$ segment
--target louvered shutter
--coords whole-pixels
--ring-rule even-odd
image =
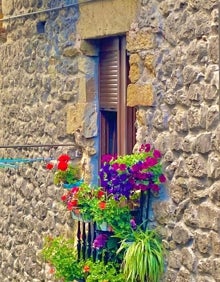
[[[100,86],[99,90],[100,96],[100,108],[108,110],[112,109],[113,110],[117,110],[118,98],[119,88],[120,70],[119,72],[120,66],[119,67],[120,62],[119,43],[119,38],[109,38],[101,40],[100,51],[100,59],[99,72]]]

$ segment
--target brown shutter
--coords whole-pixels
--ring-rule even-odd
[[[119,56],[119,38],[109,38],[101,40],[100,51],[100,62],[99,69],[100,87],[99,91],[100,95],[100,108],[103,109],[113,110],[117,110],[118,99],[119,85],[119,73],[120,75],[119,66],[120,59]]]

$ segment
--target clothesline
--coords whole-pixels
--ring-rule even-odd
[[[43,161],[48,162],[54,159],[55,158],[35,158],[31,159],[27,158],[26,159],[18,158],[6,159],[2,158],[1,160],[0,158],[0,168],[17,168],[19,164],[24,163],[40,162]]]

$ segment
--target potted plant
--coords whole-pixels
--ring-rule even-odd
[[[120,267],[121,266],[116,263],[111,262],[105,263],[101,260],[95,261],[95,262],[91,260],[87,260],[82,264],[85,275],[85,281],[88,282],[125,282],[126,280],[124,274],[120,271]]]
[[[134,197],[137,192],[144,191],[142,192],[150,191],[154,194],[158,193],[160,189],[160,184],[167,180],[162,172],[161,155],[160,151],[151,149],[150,144],[144,144],[140,147],[139,151],[130,155],[119,156],[109,155],[104,155],[102,158],[102,163],[99,175],[101,187],[109,194],[113,195],[115,199],[120,199],[118,198],[124,197],[129,200],[130,198]]]
[[[60,155],[55,163],[51,162],[47,163],[46,168],[49,170],[55,170],[54,176],[53,180],[55,185],[62,185],[64,188],[69,189],[79,186],[82,182],[81,175],[81,171],[79,166],[70,162],[71,160],[70,156],[66,154],[61,154],[63,155]]]
[[[79,280],[83,278],[83,272],[78,262],[77,257],[75,245],[73,240],[65,238],[63,236],[59,236],[54,238],[50,237],[45,237],[43,248],[41,252],[42,257],[46,262],[50,264],[52,271],[50,272],[54,273],[55,277],[59,279],[63,279],[63,281],[68,282],[75,280]]]
[[[147,229],[145,231],[139,228],[132,232],[132,239],[130,236],[129,241],[126,237],[121,243],[121,246],[119,247],[118,252],[124,251],[122,264],[123,272],[126,277],[126,281],[135,282],[158,282],[160,279],[164,271],[165,257],[165,250],[161,239],[159,235],[155,229],[151,230]]]

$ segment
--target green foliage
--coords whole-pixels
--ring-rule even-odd
[[[118,248],[118,252],[124,251],[123,266],[123,271],[129,282],[158,282],[162,275],[164,271],[164,257],[165,251],[163,246],[162,241],[156,230],[149,230],[143,231],[139,228],[135,231],[133,231],[133,242],[129,244],[126,240],[123,240],[119,249]]]
[[[92,211],[93,219],[97,224],[98,225],[104,222],[106,222],[112,229],[115,233],[120,232],[124,234],[130,233],[131,231],[130,221],[131,217],[129,208],[126,206],[122,206],[120,205],[120,201],[116,201],[112,196],[110,196],[102,203],[106,204],[101,209],[98,200],[97,201],[93,201],[92,206]]]
[[[64,183],[73,184],[79,180],[80,180],[80,168],[78,166],[74,165],[68,164],[68,168],[65,170],[57,170],[54,175],[54,184],[57,185]]]
[[[124,275],[120,270],[120,266],[111,262],[105,263],[102,261],[98,261],[94,262],[90,260],[87,260],[84,265],[84,270],[86,266],[88,271],[86,275],[86,282],[125,282],[126,280]]]
[[[74,241],[70,239],[67,239],[61,236],[53,238],[49,237],[45,238],[44,245],[41,253],[43,258],[44,259],[51,265],[55,268],[55,277],[58,278],[62,278],[64,282],[69,282],[74,280],[75,279],[79,279],[83,277],[83,273],[81,268],[77,260],[76,251],[74,244]]]

